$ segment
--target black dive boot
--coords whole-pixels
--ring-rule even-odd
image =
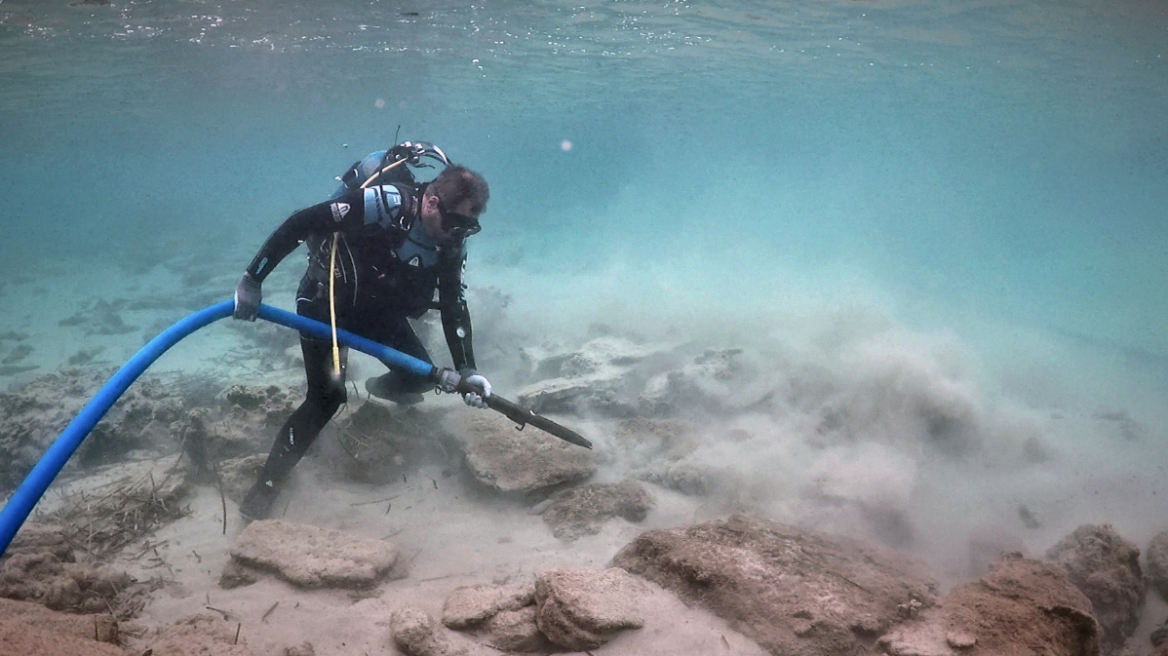
[[[396,372],[390,371],[384,375],[367,379],[365,383],[366,390],[369,394],[402,405],[413,405],[423,402],[424,398],[422,394],[414,391],[404,390],[401,380]]]

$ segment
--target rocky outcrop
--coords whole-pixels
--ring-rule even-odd
[[[1081,526],[1050,549],[1046,554],[1047,558],[1064,568],[1069,578],[1090,601],[1096,618],[1102,628],[1101,646],[1104,654],[1115,653],[1122,649],[1125,641],[1138,627],[1145,600],[1146,586],[1139,563],[1139,549],[1119,536],[1110,524]]]
[[[797,527],[737,516],[726,520],[687,527],[646,532],[618,552],[612,563],[673,591],[685,601],[705,607],[774,654],[816,656],[862,653],[864,647],[912,610],[932,605],[936,584],[919,563],[847,538],[828,536]]]
[[[1035,654],[1054,656],[1094,656],[1099,653],[1100,630],[1092,615],[1090,602],[1071,582],[1060,567],[1024,558],[1019,554],[1009,554],[993,565],[990,572],[979,580],[957,586],[934,607],[906,613],[906,620],[878,640],[879,648],[893,656],[1031,656]]]
[[[14,488],[99,388],[108,380],[114,371],[101,368],[67,368],[35,379],[0,393],[0,491]],[[131,450],[145,448],[170,439],[172,423],[183,418],[187,401],[183,396],[184,390],[153,377],[143,376],[131,386],[93,429],[79,448],[68,469],[104,464],[119,459]]]
[[[602,571],[590,570],[553,570],[545,573],[537,579],[535,592],[536,608],[535,619],[539,628],[551,642],[566,648],[578,651],[598,648],[624,630],[640,628],[645,624],[639,608],[646,593],[642,583],[621,569],[613,568]]]
[[[230,551],[231,559],[225,574],[238,577],[237,568],[272,574],[297,586],[308,588],[334,587],[339,588],[368,588],[388,575],[398,560],[398,549],[388,542],[360,538],[344,532],[277,520],[254,521],[243,531]]]
[[[504,493],[530,493],[567,483],[579,482],[591,476],[597,469],[592,451],[565,442],[534,428],[519,431],[509,420],[497,413],[453,413],[448,420],[449,432],[457,437],[464,451],[466,466],[475,479],[491,488]]]
[[[570,489],[555,497],[543,511],[543,517],[557,538],[567,541],[572,541],[584,536],[598,533],[604,522],[613,517],[620,517],[631,522],[643,521],[654,504],[653,499],[640,483],[633,481],[625,481],[617,484],[588,484]]]

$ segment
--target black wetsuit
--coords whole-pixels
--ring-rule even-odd
[[[466,252],[463,244],[439,245],[425,234],[418,210],[424,189],[395,184],[348,192],[329,201],[295,212],[268,237],[246,271],[260,282],[303,241],[308,244],[308,268],[298,287],[296,313],[328,324],[330,315],[328,274],[334,233],[336,241],[334,294],[337,326],[430,363],[431,359],[407,320],[433,309],[440,310],[445,335],[456,370],[475,369],[470,322],[462,280]],[[260,478],[278,485],[288,474],[347,397],[344,380],[346,349],[342,349],[340,379],[332,376],[331,342],[300,334],[307,381],[306,398],[281,428]],[[400,393],[419,393],[433,386],[426,378],[394,370],[395,386]]]

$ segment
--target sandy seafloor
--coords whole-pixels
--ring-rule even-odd
[[[555,567],[599,568],[644,529],[692,524],[739,512],[884,542],[922,557],[946,587],[969,578],[969,539],[977,536],[1008,537],[1036,557],[1080,523],[1109,523],[1140,547],[1165,527],[1160,500],[1168,493],[1156,409],[1138,404],[1157,394],[1155,387],[1108,390],[1074,377],[1075,370],[1139,372],[1117,354],[1014,327],[1012,336],[1048,349],[1025,368],[1028,386],[1042,380],[1074,392],[1085,402],[1046,405],[978,387],[988,369],[953,332],[912,332],[880,316],[878,309],[850,304],[790,315],[786,330],[758,338],[700,333],[694,343],[740,344],[756,359],[767,354],[813,383],[799,393],[788,377],[756,369],[741,389],[712,390],[713,397],[751,396],[767,386],[785,390],[790,400],[708,418],[709,438],[695,453],[694,464],[714,481],[711,494],[693,496],[647,483],[658,506],[636,525],[614,518],[597,534],[570,543],[559,540],[523,500],[491,498],[459,476],[444,476],[444,463],[422,464],[403,481],[381,486],[345,481],[328,454],[338,451],[330,428],[297,469],[276,510],[285,519],[391,541],[401,548],[409,574],[363,593],[301,590],[274,579],[227,591],[217,585],[228,551],[243,525],[230,501],[225,532],[218,490],[203,486],[190,501],[190,514],[150,536],[164,564],[143,561],[134,544],[113,564],[144,580],[161,577],[165,584],[152,595],[137,621],[147,626],[168,624],[211,606],[242,625],[241,640],[257,654],[273,654],[309,640],[318,654],[395,654],[387,629],[389,613],[400,604],[419,606],[438,618],[446,595],[463,584],[518,582]],[[18,306],[22,297],[51,295],[55,305],[26,305],[17,322],[0,325],[0,332],[19,329],[33,350],[21,363],[39,367],[9,382],[56,370],[74,353],[91,351],[102,366],[125,360],[154,332],[194,309],[189,300],[161,309],[121,310],[131,334],[85,336],[81,326],[62,326],[59,321],[96,302],[191,297],[190,285],[230,288],[236,274],[228,268],[210,281],[184,282],[177,264],[133,276],[116,267],[95,267],[85,280],[48,276],[5,286],[5,302]],[[294,349],[281,358],[257,351],[245,332],[262,326],[224,321],[179,344],[150,371],[210,375],[225,387],[233,383],[282,385],[299,393],[302,383]],[[660,654],[763,653],[723,621],[660,590],[646,607],[646,628],[625,633],[594,654]],[[482,357],[489,363],[536,342],[509,343],[525,324],[523,302],[512,302],[506,311],[484,312]],[[940,408],[963,423],[972,447],[954,458],[929,447],[916,417],[924,406]],[[865,431],[840,444],[818,438],[824,407],[811,407],[815,387],[834,388],[831,403],[865,416]],[[602,465],[596,480],[618,480],[629,467],[611,452],[604,421],[570,415],[558,418],[595,440]],[[300,264],[294,257],[267,285],[272,304],[287,308]],[[1142,627],[1131,644],[1139,650],[1168,607],[1150,593]],[[356,355],[349,371],[356,382],[379,371],[380,364]],[[566,331],[541,341],[543,347],[575,348],[586,338]],[[676,329],[657,336],[630,328],[628,333],[645,344],[678,341]],[[476,413],[451,397],[429,398],[424,407]],[[886,509],[903,518],[891,532],[876,519]],[[718,437],[731,429],[745,430],[750,438],[728,442]],[[497,390],[504,395],[522,381],[496,377]]]

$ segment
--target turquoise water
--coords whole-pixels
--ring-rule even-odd
[[[214,272],[199,291],[223,299],[264,237],[291,211],[326,198],[349,163],[400,138],[433,141],[492,182],[492,201],[472,250],[470,283],[507,289],[519,307],[544,309],[529,329],[546,336],[591,322],[658,322],[680,340],[724,328],[723,343],[782,330],[819,309],[860,326],[887,321],[911,331],[949,335],[971,350],[985,395],[1028,406],[1128,412],[1162,442],[1168,365],[1168,5],[1150,0],[829,1],[756,3],[607,0],[600,2],[222,2],[151,0],[105,4],[1,0],[0,13],[0,216],[6,231],[0,268],[10,280],[44,280],[84,287],[89,267],[116,263],[150,289],[150,266],[194,257]],[[37,304],[57,302],[48,283]],[[9,309],[31,301],[8,297]]]
[[[214,235],[214,249],[232,249],[242,260],[285,213],[323,197],[346,164],[395,137],[432,140],[489,176],[495,190],[488,232],[476,247],[485,259],[532,270],[593,268],[614,260],[661,270],[679,261],[704,263],[699,285],[741,288],[745,302],[770,284],[773,268],[804,275],[846,263],[916,306],[949,304],[1165,358],[1168,354],[1168,215],[1168,17],[1162,3],[918,2],[720,3],[683,2],[515,3],[238,3],[142,1],[96,5],[5,0],[0,6],[0,141],[0,203],[9,234],[4,268],[28,270],[56,257],[90,258],[148,227],[154,240]]]

